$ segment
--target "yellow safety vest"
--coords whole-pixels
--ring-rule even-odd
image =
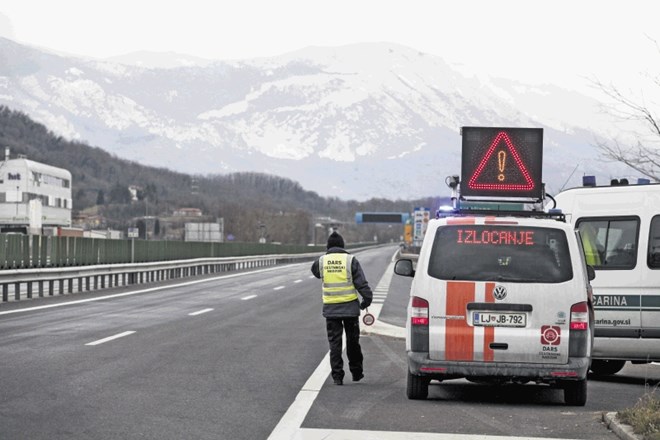
[[[584,250],[586,263],[592,266],[600,266],[601,264],[600,256],[595,243],[595,239],[592,238],[588,232],[582,235],[583,241],[582,239]]]
[[[352,255],[343,253],[325,254],[319,258],[319,270],[323,284],[323,304],[336,304],[349,302],[358,299],[358,295],[353,283],[352,270],[351,272]]]

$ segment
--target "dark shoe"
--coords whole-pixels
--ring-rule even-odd
[[[334,378],[336,379],[333,379],[334,384],[337,385],[343,385],[343,380],[339,378]]]
[[[352,376],[352,380],[355,382],[357,382],[364,378],[364,374],[362,373],[360,373],[356,375],[355,374]]]

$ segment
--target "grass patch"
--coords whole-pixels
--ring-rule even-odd
[[[645,393],[633,407],[618,412],[618,417],[620,421],[631,426],[636,434],[643,436],[643,440],[660,440],[660,398],[656,393],[657,387],[653,391]]]

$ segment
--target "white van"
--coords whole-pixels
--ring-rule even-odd
[[[583,406],[587,399],[587,378],[592,342],[593,313],[590,299],[589,270],[585,263],[580,242],[572,226],[558,219],[468,214],[430,220],[415,270],[410,259],[400,259],[395,266],[395,273],[413,277],[408,308],[406,346],[408,361],[407,394],[410,399],[426,399],[430,381],[463,378],[476,382],[513,383],[536,382],[563,388],[565,404]]]
[[[591,370],[596,374],[613,374],[619,371],[628,360],[637,363],[660,361],[660,185],[655,184],[573,188],[560,193],[555,198],[557,207],[563,211],[567,220],[581,233],[587,262],[595,268],[597,276],[593,283],[595,318],[595,337]]]

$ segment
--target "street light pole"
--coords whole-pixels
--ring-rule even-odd
[[[148,234],[149,230],[148,221],[148,201],[146,197],[144,198],[145,204],[145,240],[148,240]]]

